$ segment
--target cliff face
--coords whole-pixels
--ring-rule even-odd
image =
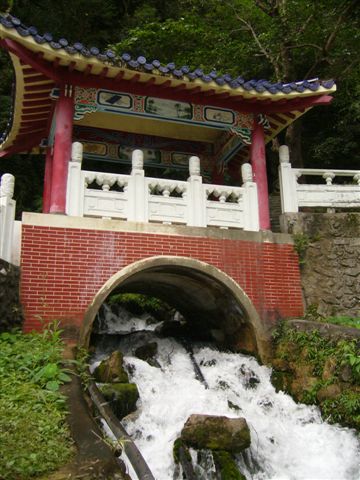
[[[300,213],[283,215],[281,219],[283,232],[294,234],[295,246],[300,252],[302,268],[301,267],[302,286],[306,307],[316,306],[317,313],[324,316],[343,315],[354,317],[360,317],[360,213]]]

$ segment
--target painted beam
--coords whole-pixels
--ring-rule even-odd
[[[259,220],[260,230],[271,230],[270,222],[269,201],[267,177],[265,147],[265,138],[263,126],[254,119],[254,124],[252,134],[252,143],[250,147],[250,154],[254,180],[257,185],[259,212]]]
[[[65,214],[66,206],[66,192],[68,168],[68,164],[70,160],[71,153],[74,104],[72,93],[72,89],[64,87],[61,91],[55,112],[56,125],[55,130],[54,149],[52,166],[51,187],[50,213]]]

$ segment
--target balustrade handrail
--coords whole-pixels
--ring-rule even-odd
[[[159,222],[167,224],[173,223],[199,227],[214,226],[222,228],[237,228],[252,231],[259,231],[257,188],[252,178],[251,166],[247,164],[242,165],[242,174],[244,181],[243,187],[203,184],[200,172],[200,158],[194,157],[189,158],[189,177],[187,181],[162,178],[145,177],[143,166],[143,153],[139,150],[134,150],[132,158],[132,169],[130,175],[85,171],[81,171],[82,145],[76,142],[73,146],[72,157],[69,165],[66,214],[74,216],[93,216],[119,219],[138,222]],[[95,181],[102,189],[91,189],[91,184]],[[219,201],[212,201],[208,198],[212,193]],[[122,187],[122,191],[114,190],[114,186]]]
[[[302,168],[292,168],[292,170],[295,174],[297,173],[301,173],[301,175],[322,175],[326,173],[332,173],[336,176],[346,176],[353,177],[356,175],[360,175],[360,170],[351,170],[331,169],[327,168],[327,169]]]
[[[281,146],[279,152],[280,159],[279,172],[281,201],[282,213],[294,213],[298,212],[300,207],[350,208],[360,208],[360,170],[355,170],[307,168],[292,168],[289,159],[289,151],[287,146]],[[297,181],[302,176],[321,176],[325,183],[307,184],[302,184]],[[332,182],[337,177],[345,177],[354,179],[352,183],[341,184]]]

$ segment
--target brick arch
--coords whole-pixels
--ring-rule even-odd
[[[85,314],[80,333],[80,345],[85,347],[89,345],[90,336],[94,320],[99,309],[110,293],[119,288],[125,291],[129,290],[160,297],[163,293],[163,299],[180,310],[187,310],[191,317],[191,309],[195,310],[196,318],[203,313],[204,319],[206,315],[210,318],[219,316],[226,319],[216,325],[213,318],[213,326],[224,330],[223,334],[236,350],[242,349],[241,342],[246,336],[248,344],[254,345],[249,350],[253,353],[258,354],[263,361],[267,361],[271,354],[271,339],[268,326],[260,317],[255,307],[243,289],[228,275],[219,269],[205,262],[191,258],[176,256],[156,256],[137,261],[126,266],[110,277],[95,295]]]

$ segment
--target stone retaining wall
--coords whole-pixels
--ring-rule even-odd
[[[302,253],[302,266],[301,271],[302,285],[306,307],[315,305],[318,313],[325,316],[340,315],[345,315],[353,317],[360,317],[360,213],[300,213],[296,214],[284,214],[281,219],[283,232],[295,234]]]

